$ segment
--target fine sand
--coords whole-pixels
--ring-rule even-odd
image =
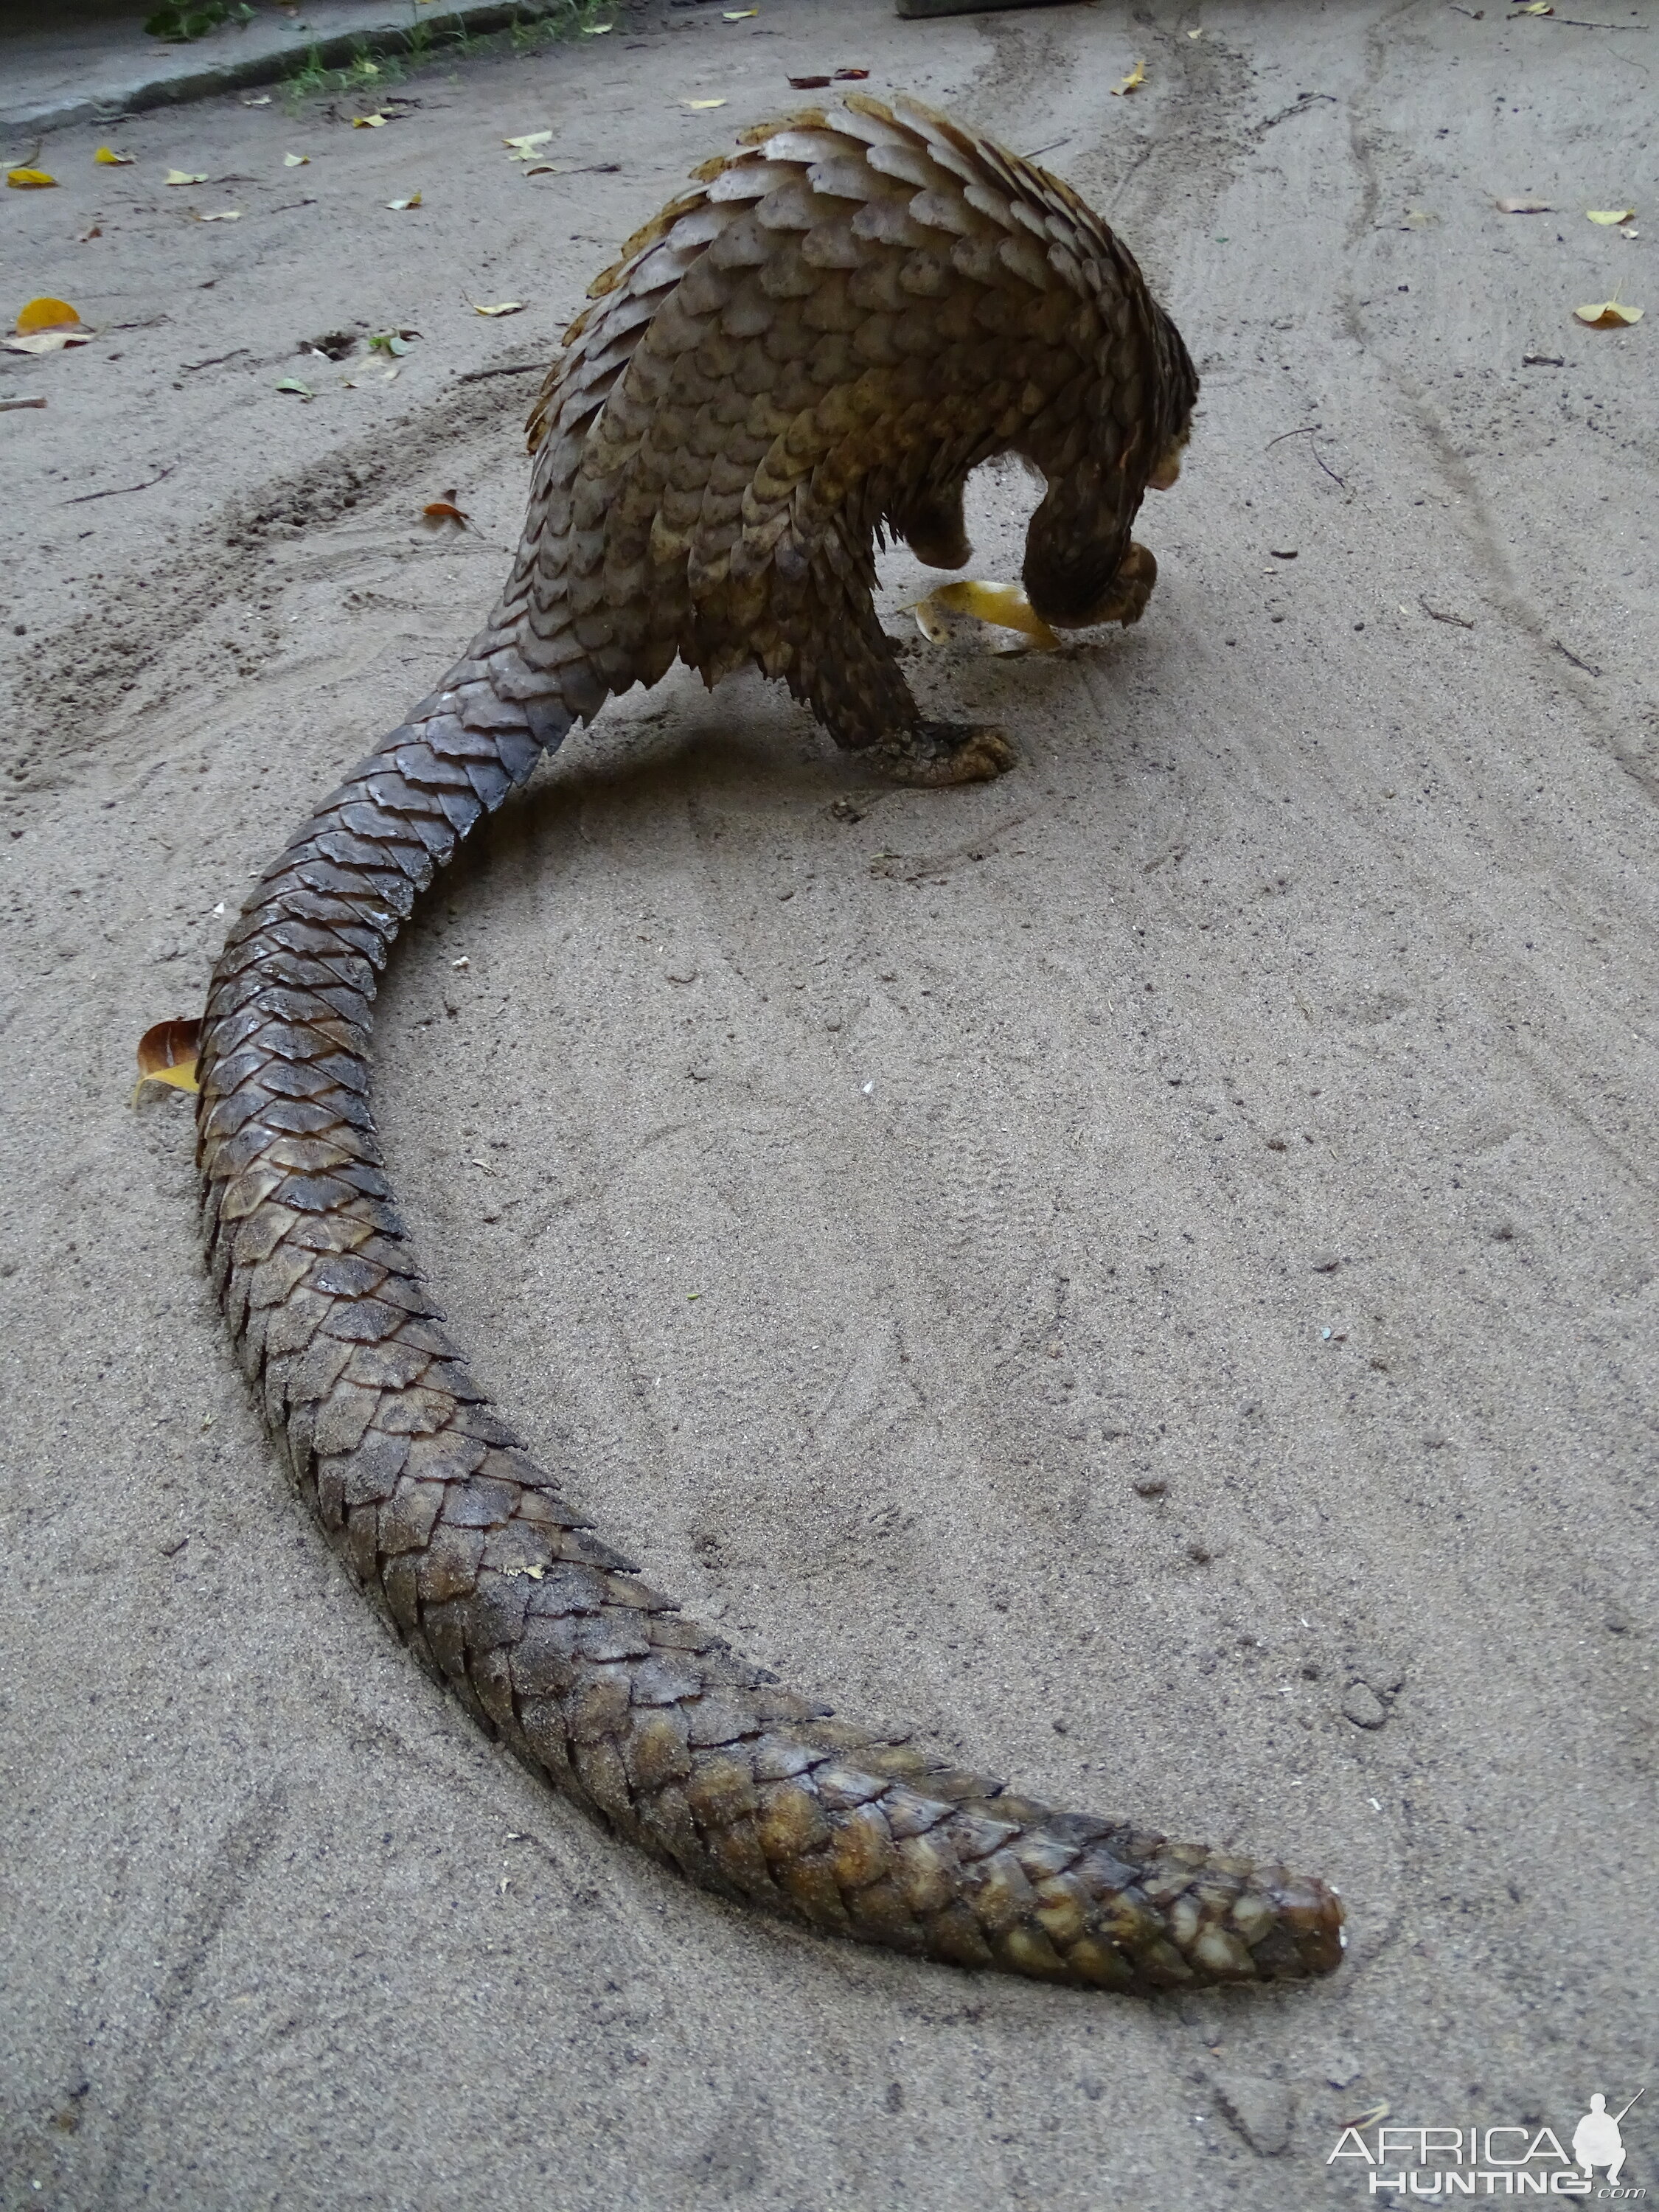
[[[1650,130],[1659,37],[1439,6],[1074,6],[904,25],[877,0],[641,13],[574,48],[423,72],[409,116],[372,131],[232,98],[48,139],[58,191],[4,194],[3,300],[66,296],[100,336],[50,359],[0,354],[0,394],[50,399],[0,421],[9,513],[0,1328],[7,1586],[0,1669],[0,2205],[457,2212],[1340,2207],[1372,2202],[1363,2163],[1326,2163],[1346,2121],[1556,2130],[1653,2078],[1651,1559],[1643,1526],[1657,1390],[1655,434],[1659,289],[1652,246],[1583,216],[1630,204],[1659,233]],[[884,611],[927,702],[1008,728],[1022,764],[995,786],[921,794],[872,786],[776,685],[671,679],[606,711],[464,853],[395,953],[382,999],[375,1091],[393,1178],[460,1343],[600,1529],[751,1655],[854,1716],[905,1721],[1030,1792],[1324,1873],[1350,1904],[1349,1961],[1316,1988],[1135,2003],[961,1974],[816,1939],[696,1894],[532,1784],[387,1640],[285,1484],[200,1272],[187,1102],[129,1093],[140,1031],[198,1007],[228,915],[316,797],[419,696],[468,638],[504,576],[526,491],[521,416],[544,362],[615,246],[740,125],[799,105],[786,76],[846,64],[1044,155],[1120,227],[1187,335],[1205,390],[1184,480],[1141,518],[1163,580],[1140,627],[1005,659],[977,633],[928,647],[905,611],[926,572],[884,556]],[[975,574],[1015,575],[1032,486],[1012,470],[974,484]],[[1626,2185],[1655,2182],[1659,2114],[1630,2118]],[[526,179],[501,140],[540,129],[560,173]],[[1615,331],[1571,319],[1617,289],[1648,320]],[[386,384],[363,343],[391,328],[419,332]],[[336,331],[360,340],[339,364],[296,349]],[[453,489],[470,529],[420,519]]]

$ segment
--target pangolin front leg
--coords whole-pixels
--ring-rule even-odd
[[[198,1143],[209,1265],[240,1352],[302,1492],[351,1576],[421,1662],[521,1759],[614,1829],[703,1884],[825,1930],[935,1959],[1121,1991],[1309,1977],[1341,1956],[1341,1907],[1323,1883],[1115,1820],[1058,1811],[778,1686],[641,1578],[599,1540],[489,1403],[449,1334],[392,1200],[368,1102],[376,981],[403,921],[468,832],[611,695],[658,680],[678,655],[712,682],[752,660],[806,698],[837,741],[910,781],[960,781],[1008,765],[1006,740],[922,718],[872,612],[873,538],[884,521],[932,561],[963,556],[959,486],[970,468],[999,452],[1021,454],[1049,485],[1027,538],[1027,590],[1054,622],[1133,618],[1154,574],[1128,533],[1146,486],[1170,481],[1198,386],[1183,345],[1123,246],[1065,184],[927,108],[857,99],[758,129],[631,240],[568,337],[531,421],[536,472],[520,553],[501,601],[460,663],[321,805],[255,884],[214,971],[200,1036]]]

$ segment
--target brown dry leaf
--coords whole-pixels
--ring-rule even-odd
[[[197,1019],[173,1018],[154,1024],[140,1039],[137,1054],[139,1078],[131,1097],[135,1105],[146,1083],[155,1082],[192,1093],[199,1089],[196,1073],[197,1050],[200,1024]]]
[[[48,403],[46,396],[21,396],[8,398],[0,398],[0,412],[46,409]]]
[[[426,503],[422,509],[423,517],[431,523],[439,524],[448,521],[465,528],[468,524],[471,517],[456,505],[457,493],[453,487],[437,499]]]
[[[1139,59],[1126,77],[1109,88],[1113,95],[1125,95],[1140,88],[1146,82],[1146,62]]]
[[[47,172],[33,167],[21,167],[8,170],[6,180],[9,187],[18,189],[33,189],[56,186],[58,180]]]
[[[524,173],[527,178],[548,174],[561,175],[571,173],[569,165],[543,162],[527,167]]]
[[[968,615],[985,623],[1020,632],[1041,650],[1056,649],[1063,641],[1032,608],[1021,585],[962,580],[939,587],[913,608],[924,635],[937,642],[945,632],[938,617],[941,611]]]
[[[829,73],[801,76],[790,76],[787,80],[792,88],[797,89],[816,89],[827,88],[834,81]]]
[[[1520,197],[1506,197],[1497,199],[1496,205],[1499,211],[1513,215],[1532,214],[1551,211],[1551,204],[1533,198]]]
[[[1603,302],[1580,306],[1574,310],[1576,318],[1591,328],[1613,329],[1632,325],[1643,319],[1644,309],[1626,306],[1614,299]]]
[[[836,82],[867,80],[871,71],[866,68],[851,67],[836,70],[833,73],[833,80]]]
[[[77,234],[76,242],[86,243],[103,236],[101,226],[94,223],[88,230]]]
[[[474,313],[484,317],[497,318],[513,314],[523,311],[527,303],[514,301],[510,301],[491,305],[487,305],[468,301]]]
[[[102,166],[129,166],[134,163],[136,157],[129,154],[118,152],[106,145],[100,145],[94,153],[94,159],[95,164]]]
[[[420,208],[422,204],[422,192],[417,190],[410,196],[386,204],[392,211],[402,211]]]
[[[1586,211],[1587,219],[1598,226],[1612,228],[1630,222],[1634,219],[1635,210],[1632,206],[1617,210],[1593,210]]]
[[[189,173],[176,169],[169,169],[164,179],[165,185],[171,187],[190,186],[207,182],[209,179],[206,173]]]

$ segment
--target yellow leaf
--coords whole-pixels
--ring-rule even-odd
[[[1631,222],[1636,212],[1632,206],[1619,210],[1594,210],[1586,211],[1587,217],[1592,223],[1604,227],[1614,227]]]
[[[352,127],[356,128],[378,128],[383,126],[386,119],[384,114],[377,112],[367,115],[359,115],[352,117]]]
[[[1124,79],[1109,88],[1113,95],[1125,95],[1140,88],[1146,81],[1146,64],[1144,60],[1138,60]]]
[[[568,165],[542,162],[527,167],[524,173],[527,178],[546,174],[562,175],[569,173]]]
[[[485,305],[470,302],[475,313],[485,317],[496,318],[522,312],[526,303],[510,301],[493,305]]]
[[[16,332],[22,333],[80,325],[81,319],[77,311],[68,302],[47,295],[30,300],[19,313],[15,326]]]
[[[290,167],[309,165],[310,156],[289,152],[284,155],[284,167]]]
[[[58,180],[47,173],[31,167],[18,167],[8,170],[6,181],[9,187],[18,189],[44,188],[56,185]]]
[[[206,173],[187,173],[181,170],[169,169],[163,181],[167,186],[186,186],[202,184],[209,180]]]
[[[128,154],[119,153],[106,145],[100,145],[94,153],[94,160],[96,164],[105,166],[131,166],[137,158]]]
[[[759,15],[758,7],[723,11],[724,21],[733,21],[745,20]]]
[[[689,109],[700,111],[717,108],[727,103],[723,97],[707,99],[685,99],[679,103]]]
[[[1590,327],[1610,329],[1632,325],[1643,319],[1644,310],[1626,306],[1616,301],[1581,306],[1573,310],[1577,318]]]
[[[131,1097],[135,1105],[145,1083],[154,1081],[193,1093],[199,1088],[196,1074],[197,1049],[200,1024],[198,1020],[177,1018],[154,1024],[140,1039],[137,1054],[139,1078]]]
[[[419,208],[422,205],[422,193],[418,190],[405,198],[395,200],[386,204],[392,210],[398,211]]]
[[[502,142],[510,150],[509,158],[514,160],[531,160],[539,149],[551,140],[554,135],[550,129],[503,138]]]
[[[1062,641],[1050,626],[1032,609],[1022,586],[963,580],[937,588],[914,610],[926,635],[934,636],[923,618],[925,613],[936,618],[939,610],[971,616],[983,622],[1022,633],[1041,649],[1056,649]]]

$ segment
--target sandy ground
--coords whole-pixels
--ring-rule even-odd
[[[1325,2207],[1370,2203],[1363,2166],[1326,2164],[1342,2123],[1385,2100],[1406,2125],[1572,2124],[1653,2076],[1650,1559],[1641,1520],[1656,1401],[1656,798],[1653,247],[1584,222],[1591,205],[1659,219],[1650,130],[1659,40],[1440,6],[1083,8],[902,26],[875,0],[768,4],[745,23],[703,9],[542,58],[426,74],[410,118],[372,131],[228,100],[123,125],[134,167],[94,169],[90,131],[48,142],[59,191],[4,196],[4,304],[61,293],[101,335],[52,360],[0,356],[0,393],[50,397],[1,422],[9,504],[1,1340],[5,1349],[0,2203],[82,2208],[591,2208]],[[228,909],[318,794],[443,670],[495,592],[524,497],[520,420],[541,361],[613,246],[738,124],[787,104],[785,74],[842,64],[955,107],[1073,179],[1142,254],[1202,367],[1204,407],[1185,479],[1142,519],[1164,578],[1141,628],[1023,659],[911,643],[923,696],[1008,725],[1024,764],[998,786],[942,795],[872,789],[775,687],[670,681],[607,712],[461,860],[398,952],[385,993],[377,1090],[393,1172],[461,1340],[513,1418],[648,1574],[850,1713],[908,1718],[1034,1790],[1323,1871],[1351,1902],[1351,1961],[1317,1989],[1135,2004],[961,1975],[817,1941],[692,1893],[532,1784],[387,1642],[283,1482],[199,1273],[187,1105],[126,1100],[139,1031],[198,1006]],[[974,488],[978,573],[1015,574],[1030,487],[995,475]],[[295,352],[303,338],[416,329],[394,383]],[[568,174],[526,179],[499,142],[540,128]],[[1619,286],[1649,320],[1603,333],[1571,318]],[[1637,2108],[1625,2184],[1654,2184],[1659,2123]],[[475,528],[431,535],[419,507],[453,487]],[[884,566],[894,629],[921,571]],[[1527,192],[1559,213],[1500,216],[1494,195]]]

